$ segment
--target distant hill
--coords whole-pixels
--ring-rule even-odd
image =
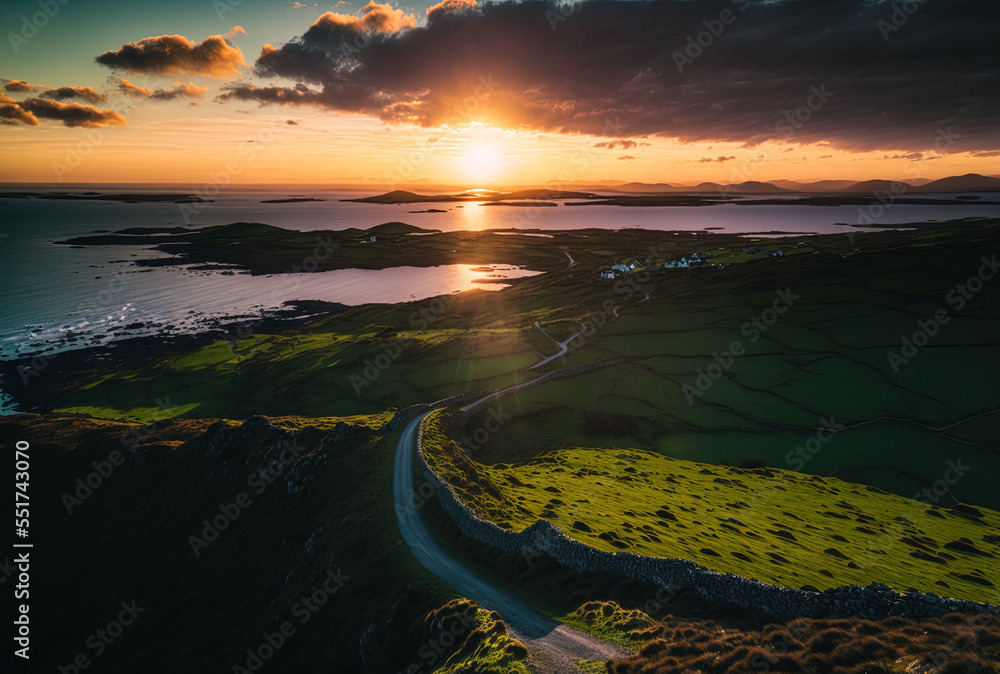
[[[365,203],[402,204],[412,203],[435,202],[450,202],[458,200],[454,197],[449,195],[420,195],[412,192],[401,190],[396,190],[391,192],[380,195],[355,199],[342,200]]]
[[[914,191],[926,193],[940,193],[967,192],[1000,190],[1000,179],[976,174],[967,174],[962,176],[953,176],[934,181],[924,180],[915,180],[910,182],[881,180],[871,180],[857,183],[837,191],[856,193],[867,193],[892,191],[893,186],[901,183],[906,185]]]
[[[735,194],[760,194],[794,192],[816,193],[825,192],[840,192],[867,193],[890,190],[893,184],[903,183],[922,192],[950,192],[1000,190],[1000,175],[967,174],[936,180],[924,178],[915,178],[904,181],[882,180],[869,180],[865,181],[828,179],[810,182],[782,179],[765,182],[750,181],[722,186],[714,182],[703,182],[694,186],[680,183],[672,184],[663,182],[649,183],[642,182],[598,181],[589,184],[602,185],[610,191],[633,193],[696,193],[715,192],[721,189]]]
[[[524,189],[507,193],[484,190],[467,191],[456,195],[424,195],[402,190],[397,190],[379,195],[361,198],[340,200],[348,202],[392,204],[410,204],[434,202],[459,202],[508,200],[512,199],[521,200],[529,199],[540,200],[587,199],[592,197],[592,193],[569,191],[560,191],[541,188],[535,189]]]
[[[790,191],[773,184],[755,181],[748,181],[742,183],[724,186],[713,182],[704,182],[694,186],[680,185],[673,185],[666,183],[641,183],[637,182],[629,183],[615,187],[614,191],[651,194],[662,193],[677,193],[684,194],[724,192],[734,194],[765,194],[784,193]]]
[[[774,180],[771,184],[793,191],[818,192],[838,191],[855,184],[855,181],[847,180],[823,180],[809,183],[786,180]]]
[[[838,191],[854,193],[865,193],[886,192],[893,193],[894,184],[897,192],[899,189],[899,184],[904,184],[908,190],[914,186],[901,181],[879,180],[870,180],[856,183]]]
[[[592,194],[585,192],[565,191],[553,190],[542,188],[537,189],[527,189],[506,193],[494,193],[485,198],[490,200],[533,199],[546,199],[551,200],[574,199],[582,199],[591,198]]]
[[[1000,177],[967,174],[933,181],[926,179],[915,179],[907,181],[871,180],[858,182],[847,180],[824,180],[812,182],[777,180],[769,182],[753,181],[724,185],[713,182],[705,182],[692,186],[659,182],[655,183],[607,181],[597,181],[592,185],[602,185],[601,191],[643,195],[672,194],[741,194],[745,195],[780,194],[799,192],[814,194],[823,193],[870,194],[880,192],[899,192],[901,184],[906,186],[905,192],[938,193],[987,191],[1000,191]],[[356,199],[344,200],[368,203],[399,204],[432,202],[481,201],[505,199],[539,199],[556,200],[593,198],[591,193],[532,188],[506,193],[484,190],[473,193],[425,195],[403,190],[396,190],[385,194]]]
[[[746,181],[746,182],[735,184],[725,186],[725,190],[731,192],[739,194],[763,194],[786,193],[792,191],[778,186],[772,183],[753,181]]]
[[[961,176],[953,176],[928,183],[922,186],[921,191],[934,192],[958,192],[996,190],[1000,190],[1000,178],[985,176],[978,174],[968,174]]]
[[[720,192],[724,190],[723,186],[717,183],[711,182],[704,182],[689,188],[678,188],[678,191],[693,193]]]
[[[666,192],[676,191],[678,189],[682,189],[667,183],[651,183],[631,182],[614,186],[614,191],[647,193]]]

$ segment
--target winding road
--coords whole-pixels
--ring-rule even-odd
[[[528,368],[533,369],[540,367],[554,360],[563,356],[568,352],[570,343],[586,331],[586,326],[581,323],[581,329],[562,342],[556,340],[543,329],[536,320],[534,326],[559,347],[557,353],[544,359]]]
[[[393,493],[398,525],[403,539],[419,562],[430,571],[447,582],[463,596],[476,601],[485,608],[497,611],[512,632],[530,651],[540,654],[538,671],[561,672],[577,672],[576,662],[581,660],[602,661],[612,658],[626,657],[631,654],[624,649],[563,625],[537,610],[527,603],[485,580],[449,555],[437,544],[422,521],[418,507],[414,507],[416,493],[413,477],[413,458],[419,424],[430,411],[416,417],[406,425],[398,441],[393,474]]]

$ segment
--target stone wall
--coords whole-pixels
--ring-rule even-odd
[[[662,586],[682,585],[691,588],[707,600],[726,602],[744,608],[757,608],[770,613],[815,617],[853,617],[876,618],[891,616],[926,617],[953,612],[1000,615],[999,606],[945,598],[934,594],[915,592],[899,593],[886,586],[873,583],[866,587],[849,585],[818,592],[782,587],[734,575],[715,572],[683,559],[645,557],[630,553],[602,551],[568,537],[554,524],[541,519],[520,533],[506,530],[478,517],[457,497],[449,485],[430,469],[425,459],[423,447],[424,420],[420,425],[417,442],[417,451],[420,470],[433,489],[443,507],[464,534],[479,542],[512,553],[542,552],[575,570],[613,573]]]
[[[401,429],[412,416],[426,412],[436,408],[455,404],[468,400],[482,397],[486,393],[481,391],[460,394],[432,403],[420,403],[397,410],[391,419],[379,430],[395,431]]]
[[[452,415],[452,422],[458,426],[464,425],[468,418],[482,407],[504,396],[515,394],[527,389],[557,378],[579,375],[594,370],[623,363],[629,361],[627,357],[618,356],[580,365],[564,368],[550,372],[533,380],[494,393],[476,403],[460,410]]]

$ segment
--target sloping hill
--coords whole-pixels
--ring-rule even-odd
[[[853,193],[866,193],[885,192],[892,193],[900,189],[899,185],[904,185],[908,191],[913,187],[907,183],[901,181],[879,180],[860,181],[838,191]]]
[[[796,589],[805,585],[821,590],[846,585],[885,584],[901,592],[909,588],[975,602],[993,602],[1000,583],[1000,512],[962,505],[942,508],[837,479],[777,469],[750,470],[678,460],[650,451],[582,448],[549,452],[525,464],[487,466],[472,461],[446,437],[443,424],[432,422],[423,442],[427,461],[479,516],[517,533],[542,519],[557,525],[570,537],[607,552],[626,551],[644,556],[686,559],[718,572],[728,572]]]
[[[821,192],[838,191],[849,187],[857,181],[845,180],[824,180],[813,182],[802,182],[787,180],[776,180],[771,182],[775,185],[792,191]]]
[[[742,194],[762,194],[785,193],[792,191],[785,189],[771,183],[756,181],[747,181],[742,183],[728,185],[724,186],[727,191]]]
[[[461,200],[449,195],[423,195],[403,190],[396,190],[383,194],[374,196],[352,199],[346,199],[341,201],[365,203],[400,204],[435,202],[452,202]]]
[[[923,186],[920,190],[930,192],[955,192],[1000,190],[1000,178],[985,176],[978,174],[967,174],[962,176],[954,176],[931,182]]]

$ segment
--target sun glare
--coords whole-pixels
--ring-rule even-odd
[[[466,148],[461,160],[466,174],[468,178],[478,183],[483,183],[495,179],[503,168],[503,156],[500,150],[495,144],[479,142],[470,145]]]

